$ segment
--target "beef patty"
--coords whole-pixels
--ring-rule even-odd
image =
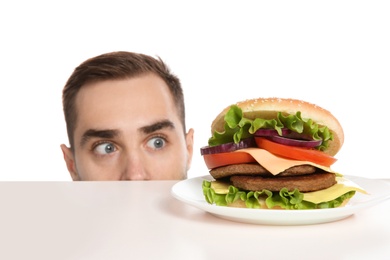
[[[220,167],[210,170],[210,174],[213,178],[218,179],[227,177],[233,175],[252,175],[268,177],[274,176],[262,166],[258,164],[253,164],[247,163],[249,164],[237,164],[224,166]],[[292,176],[310,174],[315,173],[317,168],[311,165],[298,165],[300,166],[295,166],[288,169],[278,174],[277,176]]]
[[[328,188],[336,184],[336,176],[332,173],[324,172],[322,173],[317,173],[304,175],[294,176],[284,176],[264,177],[260,176],[240,175],[235,175],[230,177],[230,180],[235,187],[245,190],[256,191],[260,191],[266,189],[272,191],[279,191],[283,188],[287,188],[290,192],[297,188],[301,192],[308,192],[320,190]]]

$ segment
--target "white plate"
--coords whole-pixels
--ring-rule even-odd
[[[237,208],[219,206],[208,204],[203,196],[202,185],[203,180],[213,180],[212,176],[206,176],[189,179],[178,182],[173,186],[171,191],[173,196],[177,199],[221,218],[233,221],[256,224],[281,225],[304,225],[330,222],[340,220],[352,215],[361,210],[375,205],[385,200],[390,198],[390,186],[388,182],[381,180],[370,179],[353,176],[344,176],[348,179],[356,183],[367,191],[369,195],[362,194],[358,192],[351,199],[346,206],[340,208],[328,209],[298,210],[281,210],[259,209]]]

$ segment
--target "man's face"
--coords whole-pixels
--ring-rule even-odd
[[[185,179],[191,162],[193,146],[193,129],[185,134],[169,89],[165,82],[155,74],[149,74],[130,79],[105,81],[91,84],[82,87],[76,98],[77,120],[74,135],[74,154],[66,145],[61,146],[67,166],[73,180],[147,180],[170,179]]]

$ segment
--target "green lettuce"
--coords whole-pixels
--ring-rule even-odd
[[[304,195],[296,189],[293,191],[289,191],[285,188],[278,192],[272,192],[268,190],[256,191],[244,191],[230,185],[226,194],[222,194],[216,193],[214,189],[211,186],[211,181],[204,180],[202,184],[203,193],[206,201],[210,204],[214,204],[218,206],[227,206],[235,202],[240,201],[244,202],[247,208],[264,208],[265,205],[268,208],[280,207],[281,208],[291,210],[316,209],[335,208],[340,206],[345,200],[353,197],[356,191],[351,191],[339,197],[334,200],[317,204],[303,200]]]
[[[315,140],[322,140],[322,144],[316,149],[320,150],[324,150],[329,146],[328,142],[334,138],[327,126],[320,126],[311,119],[302,119],[300,110],[296,114],[284,115],[278,111],[276,119],[265,119],[257,118],[253,120],[248,118],[243,117],[242,109],[236,105],[232,105],[224,118],[225,122],[224,131],[221,132],[215,131],[212,137],[208,139],[209,146],[214,146],[226,143],[233,142],[237,143],[246,138],[253,137],[254,133],[259,129],[275,129],[279,135],[282,135],[282,129],[287,128],[292,131],[301,134],[306,137]]]

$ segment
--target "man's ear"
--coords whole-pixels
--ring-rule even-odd
[[[186,139],[187,155],[187,170],[189,170],[191,165],[193,154],[193,149],[194,139],[193,141],[194,135],[194,131],[191,127],[186,135]]]
[[[77,181],[80,180],[80,177],[77,172],[73,153],[70,148],[63,144],[62,143],[61,147],[66,165],[69,172],[73,181]]]

